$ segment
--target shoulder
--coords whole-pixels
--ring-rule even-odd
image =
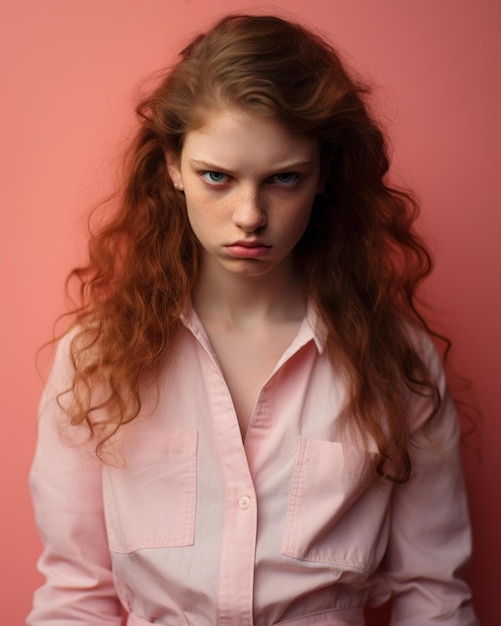
[[[58,431],[60,436],[72,434],[70,439],[89,439],[89,427],[80,420],[76,423],[72,418],[74,411],[75,394],[74,396],[75,382],[78,372],[84,366],[84,361],[90,358],[85,353],[85,347],[90,345],[88,329],[80,325],[72,325],[55,343],[55,351],[52,366],[43,391],[38,407],[39,429],[52,428]],[[88,399],[96,394],[96,390],[88,387]]]
[[[453,400],[449,390],[445,369],[439,352],[433,340],[428,333],[414,325],[406,324],[405,331],[413,348],[419,357],[427,374],[429,382],[425,385],[413,385],[413,388],[408,390],[406,406],[408,423],[412,441],[420,440],[428,445],[431,443],[433,448],[438,441],[441,448],[444,440],[457,441],[459,434],[459,422]]]
[[[410,346],[421,360],[432,380],[436,383],[445,384],[445,377],[443,364],[436,345],[431,336],[421,327],[414,323],[407,321],[403,321],[403,330],[409,342]]]

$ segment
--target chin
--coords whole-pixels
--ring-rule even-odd
[[[224,264],[224,269],[231,274],[244,277],[258,277],[266,275],[273,271],[275,269],[275,265],[271,266],[271,265],[262,263],[256,260],[238,260],[234,263]]]

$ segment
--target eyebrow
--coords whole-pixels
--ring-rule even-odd
[[[279,172],[292,170],[306,166],[311,165],[312,161],[310,160],[304,161],[292,162],[281,164],[276,167],[272,168],[274,172]],[[195,159],[190,159],[191,163],[199,167],[202,167],[209,170],[218,171],[225,171],[233,169],[229,167],[220,166],[214,163],[211,163],[207,161]]]

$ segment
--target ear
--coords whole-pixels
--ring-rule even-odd
[[[166,150],[165,155],[167,170],[174,186],[176,190],[182,191],[184,187],[183,188],[183,184],[180,163],[180,156],[176,155],[170,151]]]

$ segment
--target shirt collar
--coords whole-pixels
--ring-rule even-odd
[[[312,301],[308,300],[306,314],[301,327],[308,326],[310,334],[313,339],[320,354],[324,352],[326,345],[328,332],[326,326],[320,318]],[[299,335],[301,332],[300,328]]]
[[[307,304],[306,314],[301,323],[298,333],[287,351],[295,352],[312,340],[313,340],[320,355],[324,352],[327,338],[327,329],[317,313],[314,305],[310,299]],[[181,320],[187,329],[211,352],[210,341],[203,325],[198,315],[193,307],[190,303],[180,317]]]

